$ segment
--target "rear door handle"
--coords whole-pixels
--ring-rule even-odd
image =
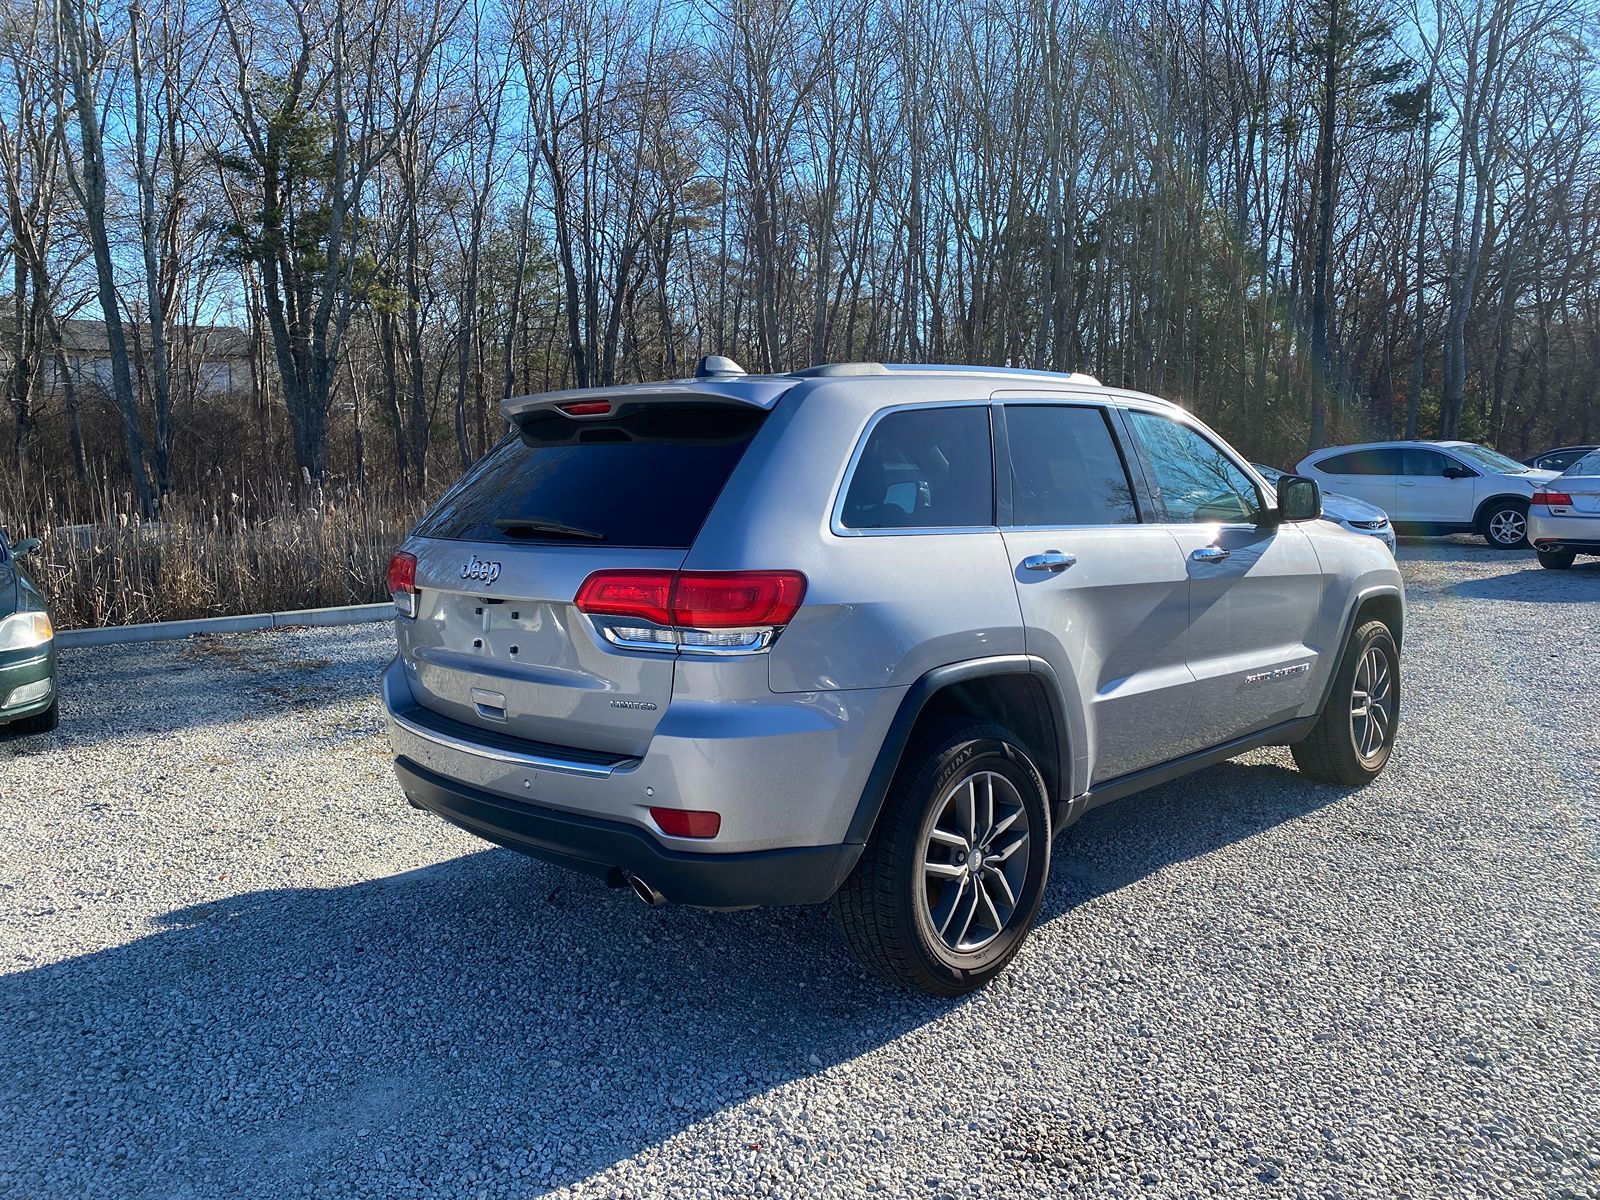
[[[1193,551],[1190,556],[1193,561],[1210,563],[1225,561],[1230,555],[1230,550],[1222,547],[1202,547]]]
[[[1076,555],[1054,550],[1029,556],[1022,560],[1021,565],[1024,569],[1033,571],[1058,572],[1073,566],[1077,561]]]

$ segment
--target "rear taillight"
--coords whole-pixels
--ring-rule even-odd
[[[675,571],[619,570],[595,572],[584,581],[575,599],[575,605],[582,611],[592,616],[633,617],[663,625],[670,624],[669,607]]]
[[[1531,503],[1548,506],[1571,506],[1573,502],[1570,494],[1559,492],[1541,490],[1535,492],[1531,499]]]
[[[706,629],[718,629],[787,624],[801,605],[806,585],[805,576],[793,571],[754,571],[750,572],[679,572],[671,602],[671,624]]]
[[[595,572],[584,581],[574,601],[577,608],[598,621],[605,636],[616,644],[637,648],[743,652],[765,649],[800,608],[806,589],[805,576],[795,571],[748,571],[730,572],[619,570]]]
[[[396,610],[400,615],[412,618],[416,617],[418,592],[415,583],[417,559],[412,553],[397,550],[391,557],[386,574],[386,584],[393,599]]]

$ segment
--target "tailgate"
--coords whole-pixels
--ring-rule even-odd
[[[625,569],[678,570],[726,483],[765,420],[767,408],[714,395],[624,389],[569,399],[516,401],[511,416],[519,428],[482,458],[422,521],[405,548],[416,556],[417,616],[396,622],[417,702],[453,720],[521,739],[604,753],[643,755],[672,694],[675,649],[627,649],[608,642],[573,603],[585,579],[595,571]]]
[[[594,751],[635,756],[643,753],[671,696],[675,655],[619,650],[604,642],[571,603],[587,574],[603,567],[678,568],[686,551],[637,549],[600,552],[588,547],[533,546],[417,540],[409,545],[417,557],[418,615],[414,621],[400,621],[403,654],[412,665],[411,684],[418,703],[453,720],[527,740]]]

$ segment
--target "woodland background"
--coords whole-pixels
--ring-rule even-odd
[[[1520,457],[1556,444],[1600,440],[1600,139],[1596,128],[1600,10],[1584,0],[975,0],[132,0],[0,0],[0,383],[0,523],[48,539],[34,565],[66,625],[373,599],[389,548],[421,507],[505,430],[494,406],[506,394],[683,375],[701,353],[727,353],[757,372],[832,360],[951,361],[1078,369],[1181,401],[1257,459],[1290,466],[1310,446],[1374,435],[1472,437]],[[225,394],[200,386],[208,326],[242,329],[248,365]],[[104,323],[105,361],[88,373],[65,353],[70,320]]]

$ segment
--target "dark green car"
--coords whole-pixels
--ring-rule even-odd
[[[37,539],[25,539],[12,548],[0,531],[0,733],[37,734],[55,730],[59,719],[59,704],[56,687],[56,655],[53,629],[42,594],[20,568],[19,561],[39,547]]]

